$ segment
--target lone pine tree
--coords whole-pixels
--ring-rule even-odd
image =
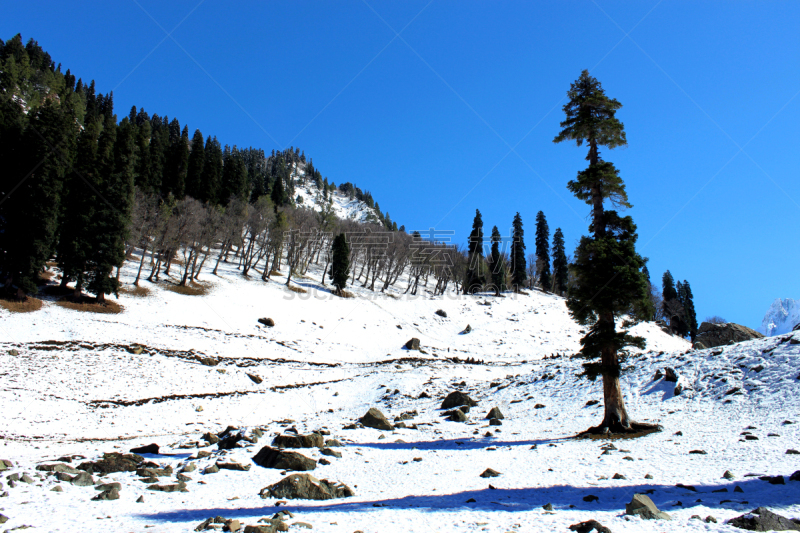
[[[469,237],[468,260],[468,264],[464,288],[464,294],[472,294],[478,291],[484,285],[485,281],[483,277],[483,226],[482,217],[480,211],[476,208],[476,214],[474,218],[472,230]]]
[[[491,278],[495,291],[495,296],[501,296],[501,291],[506,290],[506,284],[505,265],[499,248],[502,238],[496,225],[494,226],[491,235]]]
[[[347,283],[347,280],[350,273],[350,261],[349,257],[350,253],[349,246],[344,233],[341,233],[334,238],[332,245],[332,262],[330,272],[330,276],[332,283],[336,288],[336,293],[342,295]]]
[[[519,292],[524,285],[527,278],[526,271],[525,247],[523,226],[520,214],[517,212],[513,220],[512,225],[513,231],[511,247],[511,257],[512,277],[511,281],[514,292]]]
[[[599,82],[584,70],[578,80],[572,84],[568,92],[569,101],[563,108],[567,119],[561,123],[562,131],[555,137],[554,142],[573,141],[580,147],[585,141],[589,146],[589,166],[568,183],[568,189],[579,199],[592,206],[590,236],[583,236],[575,254],[574,272],[576,277],[576,287],[570,291],[567,305],[572,317],[581,324],[590,328],[581,341],[581,354],[587,361],[584,365],[585,373],[591,380],[602,375],[605,408],[603,421],[597,426],[589,429],[584,434],[629,433],[660,429],[656,426],[632,422],[627,413],[620,384],[621,360],[625,358],[627,346],[644,348],[644,338],[631,336],[627,330],[637,319],[648,315],[647,285],[641,271],[645,260],[634,250],[637,237],[635,224],[630,216],[620,217],[616,210],[605,210],[606,200],[616,207],[630,207],[623,182],[613,164],[601,160],[599,146],[611,148],[627,144],[623,125],[614,115],[621,105],[617,100],[607,97]],[[621,331],[617,331],[615,319],[626,316]]]
[[[557,228],[553,237],[553,270],[554,280],[553,278],[554,292],[559,295],[563,295],[566,292],[568,284],[568,264],[565,252],[565,246],[563,234],[561,228]]]
[[[552,282],[550,268],[549,245],[549,229],[544,212],[538,211],[536,218],[535,250],[537,259],[536,263],[538,280],[542,289],[546,291],[550,290]]]

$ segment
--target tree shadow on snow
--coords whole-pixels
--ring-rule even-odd
[[[504,489],[502,477],[486,479],[487,488],[447,494],[409,495],[400,498],[361,500],[357,497],[310,503],[305,500],[290,500],[287,505],[278,507],[267,505],[250,508],[206,508],[138,514],[140,518],[151,520],[199,522],[211,516],[222,516],[247,520],[270,515],[284,509],[294,512],[335,512],[339,513],[370,512],[377,508],[418,509],[423,512],[463,512],[467,510],[507,512],[520,512],[540,510],[550,502],[556,512],[565,510],[586,511],[616,511],[621,515],[635,493],[647,493],[660,510],[670,513],[702,506],[709,508],[730,510],[743,513],[760,506],[779,508],[800,503],[800,483],[788,481],[786,485],[772,485],[757,478],[751,478],[737,482],[728,482],[717,485],[694,485],[695,491],[670,485],[644,484],[621,486],[586,486],[556,485],[545,487]],[[733,493],[734,486],[740,486],[744,493]],[[446,490],[446,480],[442,478],[440,490]],[[588,502],[583,499],[594,495],[596,500]],[[711,492],[727,488],[726,494]],[[498,488],[488,489],[490,483]]]
[[[445,439],[433,441],[401,442],[387,442],[383,441],[375,442],[356,443],[348,442],[346,447],[363,447],[384,450],[465,450],[484,449],[488,447],[505,448],[540,446],[551,444],[566,443],[572,437],[566,437],[547,439],[537,439],[517,441],[506,441],[491,437],[470,437],[468,438]]]

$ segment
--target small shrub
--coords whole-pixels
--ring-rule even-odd
[[[722,317],[714,315],[716,316],[711,316],[706,318],[704,321],[713,324],[725,324],[729,322]]]
[[[14,313],[25,313],[37,311],[42,308],[43,304],[42,300],[29,296],[24,300],[15,300],[17,299],[3,296],[4,297],[0,297],[0,307]]]

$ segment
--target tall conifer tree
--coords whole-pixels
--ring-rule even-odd
[[[565,244],[563,234],[561,228],[557,228],[553,237],[553,271],[554,277],[553,282],[555,294],[563,295],[567,292],[569,272],[568,269],[568,264],[565,251]]]
[[[512,279],[511,281],[513,290],[517,292],[521,290],[527,278],[526,270],[527,268],[525,253],[524,234],[522,221],[519,212],[517,212],[512,223],[512,231],[511,256],[510,258],[512,270]]]
[[[186,195],[202,201],[203,173],[203,169],[205,161],[204,139],[201,131],[197,128],[193,135],[190,147],[190,152],[187,165],[186,184]]]
[[[495,291],[495,296],[501,296],[501,291],[506,290],[506,282],[505,267],[499,247],[502,240],[498,227],[494,225],[491,235],[491,278]]]
[[[483,253],[483,226],[482,217],[480,211],[476,209],[476,213],[469,239],[468,256],[468,267],[464,287],[464,294],[472,294],[480,289],[485,283],[483,275],[483,264],[484,260]],[[379,206],[376,202],[376,210]]]
[[[614,166],[600,158],[599,146],[611,148],[627,144],[623,125],[614,115],[621,106],[619,102],[606,96],[601,84],[584,70],[578,80],[571,85],[564,109],[566,120],[561,123],[562,131],[555,137],[554,142],[575,141],[578,146],[585,142],[589,144],[589,167],[568,183],[568,190],[591,206],[591,235],[582,237],[575,255],[574,271],[576,278],[576,287],[570,290],[567,306],[573,319],[590,329],[581,340],[581,355],[588,360],[583,366],[590,380],[602,375],[605,408],[602,423],[586,432],[591,434],[624,433],[658,429],[658,426],[634,423],[628,416],[620,384],[621,362],[625,358],[627,346],[645,347],[644,338],[629,335],[627,330],[636,320],[649,314],[646,281],[641,272],[645,260],[635,251],[636,227],[631,217],[620,217],[616,211],[604,209],[606,200],[616,207],[630,207],[623,182]],[[620,332],[616,329],[616,319],[627,315]]]
[[[342,295],[345,288],[350,271],[350,250],[344,233],[340,233],[334,239],[332,246],[332,262],[330,272],[330,276],[332,283],[336,288],[337,293]]]
[[[536,217],[536,231],[535,240],[537,263],[537,274],[540,286],[545,291],[550,291],[552,282],[550,268],[549,243],[549,227],[543,212],[539,211]]]

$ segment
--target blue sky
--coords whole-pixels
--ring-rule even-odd
[[[775,297],[800,298],[800,129],[800,2],[702,2],[653,1],[475,2],[433,1],[249,2],[124,0],[117,2],[45,3],[4,2],[0,37],[34,38],[59,62],[84,80],[95,79],[100,92],[114,91],[117,114],[126,115],[132,105],[169,117],[229,144],[274,149],[299,146],[331,181],[350,181],[372,192],[383,210],[408,228],[455,230],[455,242],[465,242],[476,207],[482,211],[487,235],[494,224],[506,232],[517,210],[525,223],[529,251],[533,250],[534,216],[542,209],[552,230],[561,226],[570,252],[587,229],[588,206],[569,195],[565,185],[585,164],[585,148],[554,143],[568,86],[585,68],[602,82],[607,94],[624,104],[617,116],[624,122],[629,145],[603,154],[620,169],[634,207],[628,212],[639,226],[639,251],[648,258],[655,282],[666,269],[692,284],[699,319],[712,314],[756,328]]]

